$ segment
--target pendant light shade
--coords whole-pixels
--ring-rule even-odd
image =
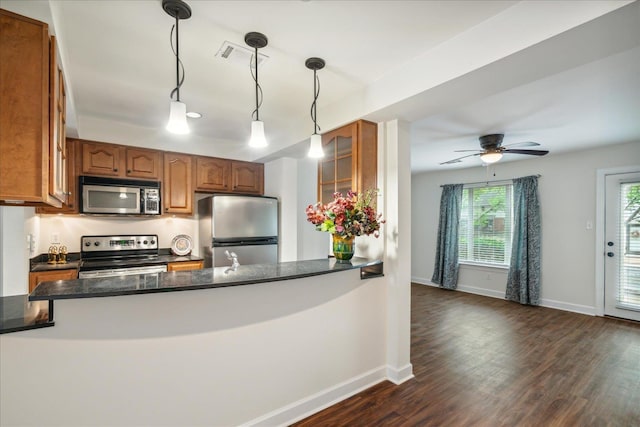
[[[250,63],[250,67],[255,85],[255,97],[256,107],[253,113],[254,119],[251,124],[251,136],[249,142],[249,147],[254,148],[262,148],[268,146],[264,131],[264,123],[259,118],[259,108],[262,102],[262,89],[259,84],[258,75],[258,48],[264,48],[268,43],[268,39],[264,34],[257,32],[250,32],[245,35],[245,43],[254,49],[253,58]]]
[[[308,154],[308,157],[313,158],[319,158],[324,157],[324,154],[322,144],[322,138],[318,131],[320,128],[317,124],[317,101],[319,94],[320,87],[319,86],[319,80],[317,76],[317,70],[324,68],[325,64],[324,59],[313,57],[307,59],[305,62],[305,66],[314,72],[313,102],[311,106],[311,116],[314,125],[314,129],[310,139],[310,146]]]
[[[313,158],[320,158],[324,157],[324,154],[322,144],[322,139],[321,135],[317,134],[313,134],[310,139],[310,146],[308,154],[308,157]]]
[[[187,121],[187,116],[186,105],[180,101],[180,88],[184,81],[184,68],[179,56],[179,19],[187,19],[191,17],[191,10],[189,6],[181,0],[162,0],[162,6],[164,11],[171,16],[175,18],[175,25],[171,32],[171,46],[176,58],[176,86],[171,92],[170,96],[171,100],[169,120],[167,124],[166,129],[170,132],[178,134],[188,134],[190,131]],[[175,48],[173,44],[173,33],[175,27]],[[174,101],[174,93],[176,96]]]
[[[171,101],[170,106],[170,114],[168,123],[166,127],[166,130],[172,133],[179,134],[188,134],[190,131],[186,118],[186,104],[176,101]]]
[[[264,123],[258,120],[254,120],[251,124],[251,137],[249,142],[249,146],[253,148],[262,148],[268,145],[265,137],[264,130]]]

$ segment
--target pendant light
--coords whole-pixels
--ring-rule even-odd
[[[262,102],[262,90],[259,84],[258,77],[258,49],[264,47],[268,44],[268,40],[266,36],[258,32],[250,32],[245,35],[245,43],[254,49],[253,59],[250,64],[252,74],[255,84],[255,95],[256,107],[252,114],[256,116],[255,117],[251,124],[251,138],[250,136],[249,146],[253,148],[262,148],[268,145],[265,137],[264,128],[264,123],[259,118],[259,108]],[[255,63],[255,74],[253,71],[253,66]]]
[[[313,102],[311,106],[311,115],[314,125],[313,133],[310,138],[310,146],[308,154],[308,157],[315,158],[320,158],[324,156],[322,144],[322,139],[321,135],[317,133],[320,128],[317,124],[317,101],[319,94],[320,87],[317,75],[317,71],[325,67],[325,60],[315,57],[306,59],[305,63],[306,67],[314,71],[314,91]]]
[[[176,58],[176,86],[171,92],[170,97],[171,99],[169,120],[167,124],[166,129],[170,132],[178,134],[186,134],[190,132],[186,117],[186,105],[180,101],[180,88],[184,81],[184,67],[179,57],[179,19],[189,19],[192,13],[190,8],[186,3],[181,0],[162,0],[162,7],[166,13],[175,18],[175,24],[171,31],[171,45]],[[173,43],[173,32],[175,28],[175,50]],[[177,96],[174,101],[174,94]]]

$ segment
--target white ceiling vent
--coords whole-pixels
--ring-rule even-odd
[[[253,54],[254,54],[254,50],[248,47],[238,45],[229,41],[225,41],[215,55],[218,58],[225,61],[245,67],[249,65]],[[258,53],[258,63],[261,68],[269,57],[259,52]]]

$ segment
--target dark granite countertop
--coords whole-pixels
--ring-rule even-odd
[[[228,267],[219,267],[210,269],[101,278],[82,279],[41,283],[29,296],[30,301],[87,298],[191,290],[265,283],[313,276],[354,269],[360,269],[362,278],[382,276],[382,261],[362,258],[354,258],[349,262],[339,262],[331,258],[314,260],[289,262],[273,264],[241,265],[234,271]]]
[[[49,304],[45,301],[28,301],[28,295],[18,295],[14,296],[0,297],[0,334],[53,326],[54,322],[50,319]]]

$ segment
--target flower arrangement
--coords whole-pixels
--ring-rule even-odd
[[[342,237],[352,237],[372,234],[378,238],[380,226],[384,221],[381,214],[377,214],[373,204],[378,193],[378,190],[369,190],[360,195],[350,190],[345,197],[339,192],[334,193],[334,200],[326,205],[319,203],[308,206],[306,210],[307,220],[316,226],[317,230],[330,233]]]

